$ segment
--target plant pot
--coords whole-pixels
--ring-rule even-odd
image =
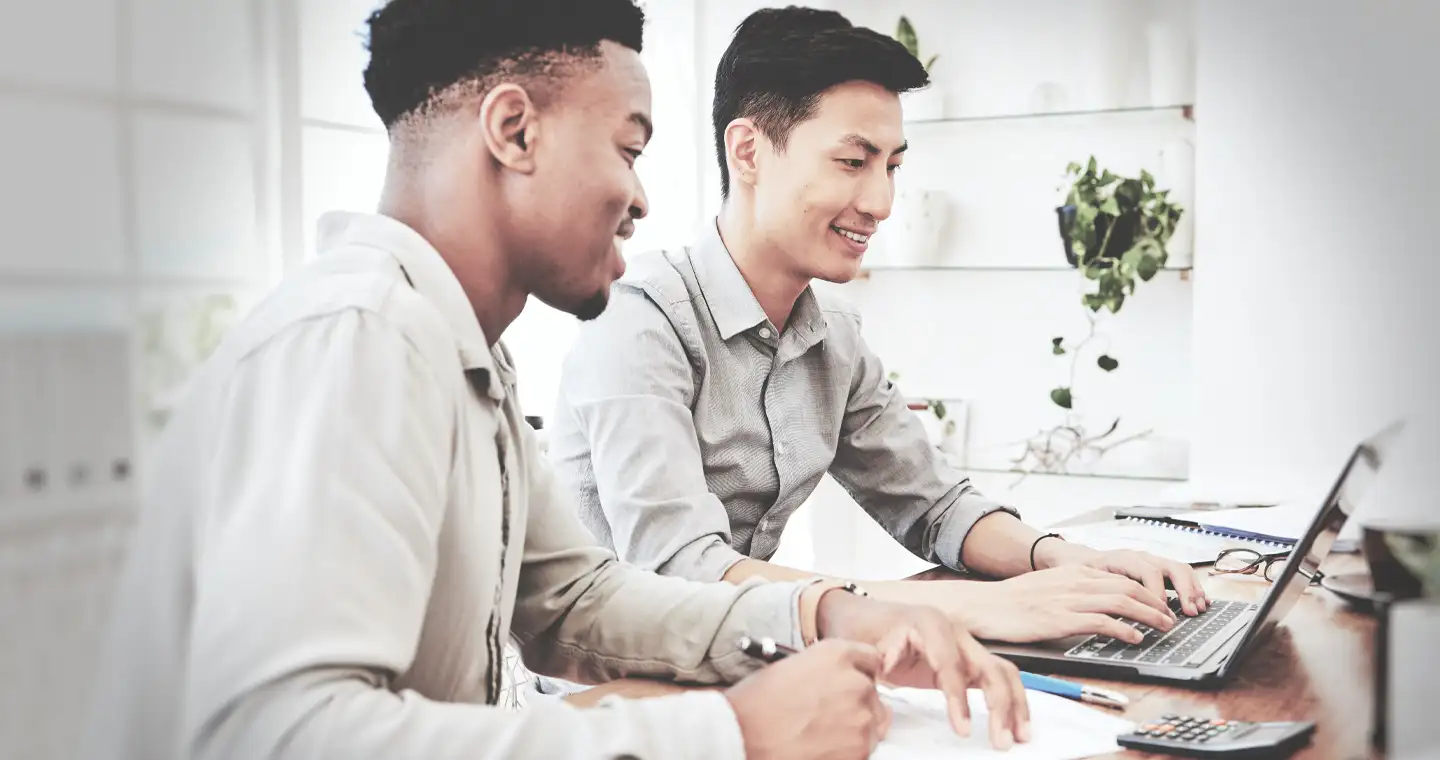
[[[1100,240],[1104,240],[1108,228],[1112,223],[1117,226],[1102,254],[1108,254],[1096,261],[1094,251],[1086,251],[1087,263],[1092,263],[1099,268],[1109,268],[1115,259],[1131,246],[1139,233],[1140,219],[1137,213],[1127,212],[1117,218],[1102,214],[1098,216],[1095,222],[1095,237]],[[1079,268],[1081,262],[1073,247],[1071,234],[1078,209],[1073,205],[1065,205],[1056,208],[1058,226],[1065,256],[1070,266]]]
[[[944,92],[935,85],[931,84],[923,89],[900,94],[903,118],[905,122],[935,120],[943,119],[945,115],[945,103]]]

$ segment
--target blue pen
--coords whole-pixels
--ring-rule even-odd
[[[1026,688],[1052,694],[1084,702],[1122,709],[1128,706],[1129,701],[1126,696],[1117,692],[1027,672],[1021,672],[1021,683]]]

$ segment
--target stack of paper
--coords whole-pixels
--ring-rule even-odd
[[[1013,760],[1074,760],[1121,751],[1115,737],[1134,730],[1134,724],[1103,711],[1065,698],[1027,689],[1027,700],[1031,715],[1032,741],[1016,744],[1006,752],[994,749],[989,742],[989,716],[982,690],[970,689],[971,737],[958,736],[949,724],[943,693],[934,690],[900,688],[882,690],[882,698],[894,711],[894,720],[886,737],[871,756],[872,760],[955,760],[977,758]]]

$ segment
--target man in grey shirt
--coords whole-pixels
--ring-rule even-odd
[[[548,446],[562,479],[580,495],[582,518],[595,534],[628,560],[666,574],[701,580],[794,579],[809,574],[769,563],[787,521],[828,471],[898,541],[917,556],[945,567],[1007,579],[999,583],[884,583],[870,589],[879,595],[936,606],[983,638],[1031,642],[1081,633],[1100,633],[1138,642],[1139,632],[1111,616],[1133,619],[1166,631],[1174,622],[1164,597],[1168,579],[1191,616],[1208,606],[1199,578],[1189,566],[1136,552],[1102,552],[1043,535],[1019,521],[1017,511],[981,495],[939,455],[861,335],[859,314],[842,303],[821,298],[809,287],[813,278],[842,283],[856,276],[870,236],[890,212],[894,173],[906,152],[898,93],[927,85],[927,73],[898,43],[831,12],[792,7],[757,11],[741,24],[717,69],[713,120],[725,205],[690,247],[635,256],[605,316],[583,327],[566,361]]]
[[[532,295],[585,319],[603,311],[611,283],[625,269],[619,248],[647,207],[632,161],[650,140],[650,89],[639,54],[643,15],[629,0],[393,0],[371,16],[367,90],[391,137],[391,156],[378,214],[330,214],[321,228],[322,254],[288,278],[234,330],[198,374],[150,460],[145,499],[93,698],[82,760],[381,760],[812,759],[869,757],[890,721],[876,682],[944,689],[957,731],[968,731],[967,686],[986,690],[991,741],[1002,749],[1029,732],[1018,673],[933,609],[874,600],[832,582],[709,584],[662,577],[616,561],[585,529],[520,414],[515,371],[500,337]],[[730,687],[634,701],[610,699],[589,711],[555,700],[515,713],[498,706],[503,643],[513,642],[536,672],[593,684],[628,675]],[[739,645],[743,634],[805,650],[770,667]]]

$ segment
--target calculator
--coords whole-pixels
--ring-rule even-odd
[[[1155,721],[1141,725],[1134,732],[1119,736],[1116,741],[1123,747],[1140,751],[1200,758],[1270,758],[1283,757],[1306,744],[1315,730],[1315,723],[1306,721],[1284,722],[1253,722],[1180,716],[1175,714],[1168,714]]]

